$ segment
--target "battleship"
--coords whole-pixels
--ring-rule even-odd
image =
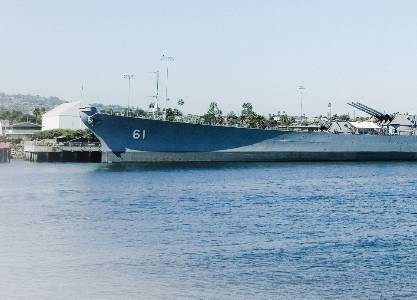
[[[80,117],[84,124],[93,131],[100,141],[103,149],[102,162],[278,162],[301,161],[376,161],[417,160],[417,150],[416,117],[398,114],[388,115],[356,102],[348,104],[371,115],[376,121],[373,126],[365,128],[356,122],[331,126],[328,130],[312,132],[306,131],[293,131],[273,129],[264,129],[197,124],[131,116],[102,113],[96,107],[88,106],[80,108]]]

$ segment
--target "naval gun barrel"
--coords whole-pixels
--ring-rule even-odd
[[[351,102],[353,103],[348,103],[349,105],[358,109],[368,114],[377,118],[381,117],[383,114],[362,104],[358,102]]]
[[[347,104],[362,111],[378,119],[379,121],[384,122],[390,122],[393,120],[393,116],[388,114],[385,114],[380,112],[361,103],[357,102],[352,102]]]
[[[375,116],[380,116],[384,115],[380,112],[363,104],[358,102],[357,104],[356,102],[357,105],[363,109],[368,111],[374,115]]]

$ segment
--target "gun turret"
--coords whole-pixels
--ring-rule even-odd
[[[391,115],[383,113],[380,112],[361,103],[357,102],[352,102],[347,104],[366,113],[374,117],[380,121],[381,122],[390,122],[392,121],[394,117]]]

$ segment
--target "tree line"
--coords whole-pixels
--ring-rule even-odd
[[[232,111],[225,115],[224,115],[217,102],[212,101],[209,105],[208,111],[202,115],[197,117],[196,121],[203,124],[216,125],[239,126],[253,128],[268,128],[280,126],[289,126],[295,122],[295,118],[284,113],[279,112],[276,116],[271,114],[267,117],[264,116],[255,112],[252,103],[248,102],[243,103],[240,115],[238,115]],[[164,117],[165,120],[170,121],[180,120],[183,115],[182,111],[177,108],[167,108],[154,113],[158,114],[158,117]],[[131,109],[131,115],[142,117],[150,116],[151,113],[139,108]],[[178,104],[180,107],[184,105],[184,99],[179,99]]]
[[[270,114],[266,117],[255,112],[252,103],[248,102],[243,103],[241,107],[241,111],[239,115],[232,111],[224,115],[217,102],[213,101],[209,105],[207,112],[200,116],[197,116],[197,122],[212,125],[219,125],[236,126],[254,128],[271,128],[279,126],[288,126],[294,124],[296,121],[295,117],[287,115],[285,112],[274,114]],[[12,123],[27,122],[25,121],[41,124],[43,114],[46,110],[42,108],[34,108],[31,115],[29,114],[14,110],[12,111],[0,109],[0,120],[8,120]],[[157,112],[159,118],[163,118],[169,121],[174,121],[180,119],[183,115],[182,111],[177,108],[167,108]],[[129,115],[141,117],[150,117],[153,113],[140,108],[129,108]],[[349,115],[332,115],[329,121],[346,121],[350,120]],[[113,114],[119,110],[107,109],[101,109],[102,112]],[[182,107],[184,104],[184,100],[180,99],[177,106]]]
[[[248,102],[243,103],[242,106],[241,112],[239,116],[234,112],[230,112],[224,116],[217,102],[211,102],[209,106],[208,110],[202,117],[204,124],[217,125],[239,126],[253,128],[269,128],[279,126],[287,126],[292,124],[295,122],[295,118],[288,115],[284,113],[279,113],[276,115],[271,114],[267,117],[264,116],[255,112],[252,103]]]
[[[11,110],[0,109],[0,120],[7,120],[11,123],[28,122],[32,122],[37,124],[41,124],[42,119],[42,115],[45,111],[44,109],[40,108],[34,108],[32,112],[32,114],[25,113],[21,111],[14,110],[10,111]]]
[[[53,129],[51,130],[46,130],[37,132],[32,136],[32,140],[39,140],[59,138],[62,140],[67,140],[65,141],[74,140],[74,141],[81,140],[87,140],[95,142],[99,142],[93,133],[90,129],[81,129],[77,130],[65,129]]]

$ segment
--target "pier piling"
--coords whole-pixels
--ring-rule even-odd
[[[96,144],[80,144],[78,143],[74,145],[38,145],[33,142],[27,142],[24,146],[25,158],[30,161],[41,162],[101,162],[101,146]]]
[[[8,144],[4,144],[0,143],[0,163],[5,162],[10,162],[11,157],[11,153],[10,146]]]

